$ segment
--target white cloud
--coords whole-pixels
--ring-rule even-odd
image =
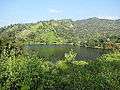
[[[103,19],[112,19],[110,20],[120,19],[120,17],[116,16],[98,16],[98,18]]]
[[[63,11],[62,10],[54,9],[49,9],[49,12],[52,13],[59,14],[57,13],[62,13]]]

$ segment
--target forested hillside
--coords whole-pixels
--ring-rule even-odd
[[[58,20],[42,21],[36,23],[18,24],[11,25],[0,28],[1,34],[0,33],[0,38],[5,38],[10,37],[8,38],[13,37],[15,41],[16,40],[22,41],[24,43],[37,43],[52,44],[56,44],[73,43],[79,45],[89,46],[93,47],[95,46],[99,46],[103,43],[110,41],[113,43],[119,43],[120,41],[120,20],[114,20],[100,19],[93,17],[95,18],[89,18],[91,19],[73,21],[69,19],[62,20]]]

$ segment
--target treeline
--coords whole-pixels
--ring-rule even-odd
[[[65,43],[89,47],[97,47],[104,48],[104,46],[106,46],[105,48],[111,48],[112,45],[119,45],[120,41],[120,21],[118,20],[112,20],[93,18],[89,18],[91,19],[73,21],[69,19],[58,20],[42,21],[36,23],[18,24],[11,25],[0,28],[0,38],[5,38],[5,36],[14,38],[14,40],[19,41],[20,41],[25,44],[29,44],[36,43],[41,44],[39,43],[46,44],[67,44]]]

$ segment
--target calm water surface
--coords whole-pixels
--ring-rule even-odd
[[[59,60],[63,58],[64,58],[65,54],[69,52],[71,50],[73,50],[76,54],[77,52],[76,59],[79,60],[96,60],[96,59],[104,54],[108,53],[110,51],[106,50],[99,49],[89,48],[76,46],[70,45],[40,45],[36,44],[38,45],[30,45],[26,46],[26,52],[31,56],[36,56],[36,57],[48,59],[53,60]]]

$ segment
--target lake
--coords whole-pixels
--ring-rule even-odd
[[[51,60],[59,60],[63,58],[64,58],[65,54],[69,53],[70,50],[73,50],[76,54],[77,52],[76,58],[75,56],[76,60],[96,60],[96,59],[104,54],[108,53],[110,51],[108,50],[99,49],[91,48],[84,47],[69,45],[46,45],[36,44],[34,45],[30,45],[26,46],[26,49],[25,50],[29,56],[34,56],[39,58],[43,58]]]

